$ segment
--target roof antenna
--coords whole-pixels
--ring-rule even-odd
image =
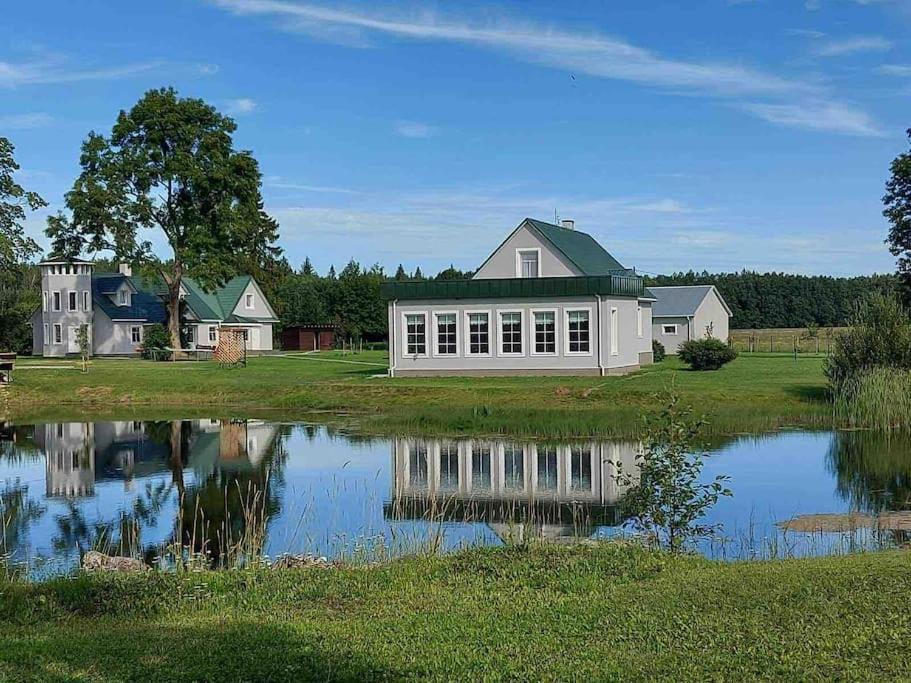
[[[555,206],[554,213],[554,224],[557,225],[558,223],[558,218],[557,209]]]

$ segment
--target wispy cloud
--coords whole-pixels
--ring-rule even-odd
[[[863,52],[882,52],[891,50],[894,45],[891,41],[881,36],[868,35],[866,36],[854,36],[845,38],[821,40],[811,48],[813,54],[820,57],[836,57],[850,55]]]
[[[467,21],[425,11],[411,14],[395,14],[374,9],[359,11],[286,0],[209,0],[212,4],[240,16],[258,16],[271,19],[283,30],[308,34],[323,40],[331,40],[335,31],[341,32],[349,45],[354,39],[369,45],[371,36],[384,36],[407,40],[455,42],[505,52],[523,61],[595,77],[620,80],[686,94],[697,94],[726,99],[793,103],[802,100],[830,100],[827,90],[816,82],[781,76],[737,63],[694,61],[667,57],[619,38],[593,33],[571,32],[514,19]],[[856,125],[844,129],[826,128],[830,132],[857,134]],[[832,101],[831,105],[846,109],[849,105]]]
[[[425,139],[430,137],[437,133],[437,128],[426,123],[408,120],[400,120],[396,122],[394,129],[396,133],[403,137]]]
[[[804,102],[793,104],[749,103],[742,105],[751,113],[771,123],[778,125],[814,131],[848,133],[859,136],[874,137],[884,136],[884,132],[869,115],[862,111],[833,102]]]
[[[884,64],[876,68],[878,72],[884,75],[903,77],[911,77],[911,64]]]
[[[287,181],[277,176],[271,176],[264,179],[264,185],[271,188],[298,191],[312,193],[347,194],[353,195],[362,193],[357,190],[343,187],[296,183]]]
[[[212,75],[218,71],[218,66],[210,64],[175,64],[162,60],[135,62],[114,66],[94,66],[76,65],[71,60],[57,54],[48,54],[26,61],[14,62],[0,60],[0,88],[8,88],[22,86],[52,84],[67,84],[88,81],[114,80],[128,78],[159,71],[166,71],[173,73],[175,69],[203,76]]]
[[[23,130],[39,128],[48,126],[52,124],[54,120],[50,114],[43,112],[28,113],[0,116],[0,130]]]
[[[235,115],[240,115],[252,113],[258,108],[257,102],[253,99],[244,97],[242,98],[230,99],[226,101],[226,110],[228,114]]]

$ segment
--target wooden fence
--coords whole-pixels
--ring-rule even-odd
[[[821,355],[828,356],[832,351],[835,337],[841,328],[821,328],[816,330],[800,329],[783,329],[731,330],[728,343],[740,353],[780,353]]]

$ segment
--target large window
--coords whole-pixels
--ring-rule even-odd
[[[534,319],[534,352],[537,354],[556,354],[556,313],[553,311],[537,311],[533,313]]]
[[[441,490],[450,491],[458,490],[459,484],[459,463],[458,448],[457,444],[450,442],[443,442],[440,447],[439,459],[440,481],[439,486]]]
[[[131,338],[132,343],[141,343],[142,339],[142,326],[131,326],[130,330]]]
[[[518,251],[519,271],[520,278],[535,278],[539,277],[539,254],[538,250]]]
[[[570,476],[570,488],[574,491],[591,491],[592,487],[592,464],[591,451],[590,447],[572,446],[570,456]]]
[[[53,329],[54,336],[53,341],[54,344],[62,344],[62,326],[59,324],[54,324]]]
[[[567,340],[568,344],[567,349],[568,353],[590,353],[590,312],[587,310],[570,310],[566,312],[567,318]]]
[[[522,314],[519,312],[505,312],[500,314],[501,332],[501,352],[504,354],[520,354],[523,352],[522,339]]]
[[[78,310],[78,293],[75,291],[68,291],[68,309],[70,312],[74,312]]]
[[[405,316],[406,328],[406,351],[407,355],[426,355],[426,318],[425,314],[408,314]]]
[[[539,446],[537,456],[537,489],[540,491],[556,491],[558,486],[557,463],[557,454],[556,447],[548,446]]]
[[[504,482],[506,489],[514,491],[520,491],[524,490],[524,479],[525,475],[524,466],[524,454],[522,446],[515,444],[507,444],[504,448]]]
[[[468,313],[469,333],[469,345],[468,349],[470,355],[488,355],[490,352],[490,346],[489,313]]]
[[[53,294],[53,311],[60,311],[62,305],[61,292],[55,291]]]
[[[457,351],[457,317],[455,313],[442,313],[436,315],[437,335],[437,355],[456,355]]]

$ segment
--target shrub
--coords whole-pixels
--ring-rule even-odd
[[[858,377],[876,368],[911,369],[911,322],[907,312],[895,297],[878,294],[872,296],[858,304],[852,314],[848,329],[836,335],[832,353],[825,366],[825,372],[836,399],[848,400],[843,394],[856,386]]]
[[[695,370],[716,370],[737,357],[737,352],[721,340],[709,337],[705,339],[690,340],[682,344],[678,352],[678,357]]]
[[[653,362],[657,363],[663,361],[666,356],[666,351],[664,345],[659,341],[653,339],[652,344]]]
[[[152,358],[160,360],[164,359],[164,354],[151,352],[156,351],[160,351],[169,347],[170,343],[170,336],[164,325],[158,324],[148,327],[144,337],[143,356],[147,358]]]

